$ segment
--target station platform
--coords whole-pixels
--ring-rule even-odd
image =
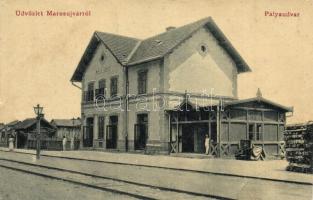
[[[190,154],[189,157],[185,154],[177,155],[179,154],[163,155],[149,155],[120,152],[111,152],[79,150],[77,151],[41,151],[41,156],[54,157],[58,157],[70,159],[115,163],[129,165],[135,165],[178,170],[187,171],[203,172],[213,174],[246,178],[253,178],[278,181],[292,183],[306,184],[313,185],[313,175],[286,171],[288,164],[287,160],[247,161],[228,159],[213,158],[207,155],[196,155]],[[17,153],[32,154],[35,158],[36,150],[19,149],[14,149],[13,152]],[[0,151],[9,151],[9,149],[7,148],[0,147]]]

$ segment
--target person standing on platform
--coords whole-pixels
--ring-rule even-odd
[[[205,139],[205,154],[208,155],[209,153],[210,143],[210,139],[208,134],[206,134]]]
[[[14,138],[11,136],[10,135],[9,142],[9,151],[13,151],[14,149]]]
[[[63,145],[63,151],[66,151],[66,147],[67,139],[64,135],[63,137],[62,143]]]

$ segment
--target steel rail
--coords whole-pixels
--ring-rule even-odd
[[[218,199],[232,200],[234,198],[225,197],[214,195],[201,193],[170,188],[165,187],[157,186],[141,183],[115,178],[87,173],[72,170],[55,167],[48,166],[39,164],[35,164],[21,161],[13,160],[4,158],[0,158],[0,160],[25,165],[53,170],[55,170],[63,172],[67,172],[91,177],[104,179],[129,184],[156,189],[163,191],[175,192],[177,193],[188,194],[188,195],[204,197]],[[19,171],[49,178],[53,178],[66,181],[68,182],[72,182],[76,184],[80,184],[80,182],[76,181],[69,180],[62,178],[56,177],[49,175],[39,173],[12,167],[9,167],[5,165],[0,164],[0,167],[9,168],[13,170]],[[134,194],[132,193],[123,192],[119,194],[127,195],[130,194],[129,196],[136,195],[138,196],[132,196],[141,199],[149,199],[151,198],[141,195]],[[88,187],[92,187],[92,188],[105,190],[104,188],[97,186],[92,185],[90,184],[82,183],[81,185],[87,186]],[[110,189],[107,191],[112,192],[116,191],[113,189]],[[116,190],[118,192],[120,190]]]
[[[115,165],[120,165],[133,166],[151,168],[161,169],[177,171],[181,171],[195,173],[205,174],[223,176],[235,177],[251,179],[263,180],[268,181],[279,182],[295,184],[304,185],[313,185],[313,183],[297,181],[293,180],[289,180],[277,179],[262,177],[253,176],[245,175],[234,174],[217,172],[212,172],[200,170],[186,169],[177,168],[160,166],[156,166],[141,164],[127,163],[111,161],[97,160],[81,158],[77,158],[71,157],[61,156],[47,155],[41,154],[42,157],[47,157],[64,159],[73,160],[85,161],[101,163],[105,163]],[[34,155],[33,153],[23,152],[13,152],[16,153],[23,154]],[[2,150],[0,148],[0,151],[9,153],[7,152],[9,151]]]

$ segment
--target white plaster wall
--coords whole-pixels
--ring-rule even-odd
[[[149,136],[149,140],[155,140],[160,141],[160,127],[159,122],[160,118],[159,113],[162,111],[154,111],[153,108],[153,102],[148,101],[150,102],[143,103],[146,104],[148,109],[147,110],[141,109],[139,108],[143,108],[140,104],[132,103],[129,106],[129,108],[130,112],[128,112],[129,118],[129,123],[128,132],[129,138],[127,139],[134,140],[134,126],[137,122],[137,114],[146,113],[148,114],[148,120],[149,128],[148,126]]]
[[[202,93],[205,89],[208,95],[213,87],[213,94],[232,97],[237,97],[237,69],[233,61],[220,45],[209,31],[203,28],[196,32],[193,36],[184,42],[176,49],[172,53],[165,57],[165,86],[166,90],[176,92],[184,92],[186,91],[192,93]],[[202,55],[199,53],[201,44],[206,44],[208,51],[207,55]]]
[[[95,89],[99,88],[98,87],[98,82],[101,78],[106,80],[107,94],[110,94],[110,80],[112,76],[118,76],[118,96],[124,94],[123,74],[123,70],[122,66],[118,63],[116,59],[106,47],[101,43],[100,43],[94,54],[93,58],[92,58],[86,71],[83,77],[83,82],[82,80],[84,90],[86,91],[88,86],[88,82],[95,81]],[[103,52],[105,55],[105,61],[101,63],[100,59]]]
[[[152,93],[154,88],[155,88],[155,92],[159,92],[160,90],[160,61],[158,60],[134,66],[132,66],[128,68],[129,86],[129,94],[132,95],[137,95],[138,93],[138,71],[142,70],[146,70],[148,71],[147,78],[147,93]]]
[[[101,42],[97,48],[91,60],[87,69],[84,74],[82,83],[83,91],[86,91],[88,87],[88,83],[93,81],[95,83],[94,88],[97,89],[98,87],[98,81],[102,79],[106,79],[107,95],[110,95],[110,79],[114,76],[118,76],[118,96],[121,96],[125,93],[123,68],[116,59],[106,47]],[[107,103],[108,106],[104,109],[101,103],[100,107],[95,107],[95,104],[86,105],[82,106],[82,111],[85,117],[85,119],[89,117],[94,117],[94,139],[98,139],[98,125],[97,120],[98,116],[105,116],[105,120],[108,122],[109,116],[116,115],[118,116],[118,140],[124,140],[124,115],[122,110],[123,106],[119,104],[119,99],[112,105]],[[102,54],[106,55],[105,56],[105,60],[103,63],[100,59]],[[105,123],[106,127],[108,123]]]
[[[107,119],[111,116],[118,116],[118,139],[120,140],[124,138],[124,114],[123,107],[120,105],[113,105],[105,107],[105,108],[101,106],[97,108],[92,105],[88,107],[83,108],[85,109],[84,110],[85,119],[89,117],[93,117],[104,116],[106,121]],[[96,125],[94,132],[94,139],[97,139],[97,134],[98,128]],[[109,125],[108,121],[107,120],[105,124],[105,126]],[[95,120],[94,123],[95,125]]]

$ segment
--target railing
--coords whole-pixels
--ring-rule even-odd
[[[210,154],[217,156],[219,155],[221,157],[226,156],[233,156],[234,154],[234,152],[232,152],[232,146],[237,146],[237,149],[241,149],[240,142],[235,141],[237,142],[221,142],[220,145],[218,143],[214,142],[213,141],[210,145]],[[283,141],[251,141],[251,147],[256,146],[260,146],[264,147],[265,154],[267,149],[266,146],[267,145],[277,145],[278,149],[278,151],[276,155],[274,154],[270,154],[273,156],[281,155],[282,157],[285,153],[285,142]]]
[[[217,156],[221,156],[219,157],[226,156],[230,156],[234,154],[231,152],[231,148],[234,144],[235,145],[239,147],[239,142],[235,141],[237,142],[221,142],[220,144],[216,142],[211,142],[210,145],[209,153],[212,155]]]
[[[50,150],[61,150],[63,149],[63,145],[62,140],[61,138],[44,138],[46,139],[41,139],[40,143],[41,149]],[[36,149],[36,145],[37,143],[36,139],[32,138],[27,140],[27,148],[30,149]],[[76,139],[74,141],[74,150],[80,149],[79,148],[80,140]],[[69,150],[71,149],[71,142],[72,141],[68,140],[66,145],[66,149]]]
[[[7,141],[0,141],[0,147],[8,147],[9,146]]]
[[[9,143],[9,141],[8,143],[9,138],[6,134],[2,134],[0,138],[0,147],[8,147]]]
[[[236,141],[232,142],[221,142],[220,144],[216,142],[212,142],[210,143],[209,154],[218,157],[231,157],[235,155],[236,151],[237,151],[242,148],[243,143],[241,145],[239,141]],[[283,157],[285,154],[285,142],[283,141],[250,141],[249,146],[250,149],[254,146],[260,146],[264,147],[265,154],[273,157],[279,156]],[[177,141],[174,141],[169,143],[170,153],[177,153],[179,152],[178,148],[178,144]],[[277,153],[273,152],[267,152],[267,145],[273,145],[277,146]]]
[[[276,155],[273,156],[279,156],[284,157],[285,155],[286,150],[285,149],[285,142],[283,141],[252,141],[251,143],[252,147],[255,146],[273,145],[277,145],[278,149],[278,151]],[[265,153],[267,153],[266,151],[266,147],[265,149]]]
[[[103,88],[98,88],[100,89],[96,89],[95,92],[96,99],[100,100],[105,98],[105,89]]]
[[[169,146],[170,150],[170,153],[178,153],[178,143],[175,141],[171,141]]]

